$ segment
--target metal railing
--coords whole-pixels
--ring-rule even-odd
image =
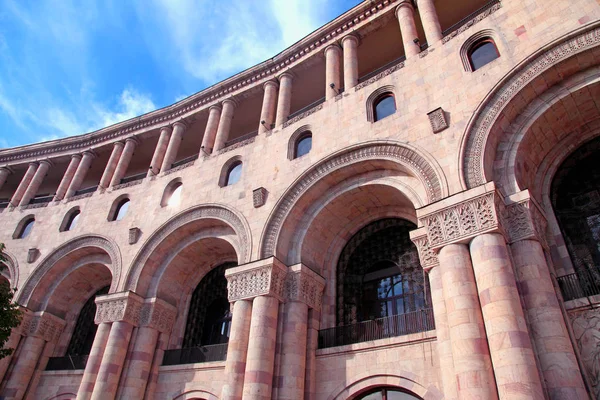
[[[228,344],[224,344],[210,345],[179,349],[169,350],[165,350],[162,365],[173,365],[219,361],[223,361],[226,359]]]
[[[559,277],[557,279],[564,301],[567,301],[580,298],[593,296],[600,294],[600,270],[596,271],[591,270],[582,270],[575,273]]]
[[[53,200],[54,196],[55,195],[51,195],[47,194],[48,195],[43,195],[37,196],[30,200],[29,204],[38,204],[49,203]]]
[[[93,186],[91,187],[90,187],[78,190],[75,192],[74,196],[76,196],[84,194],[92,193],[98,190],[98,186]]]
[[[145,171],[144,173],[140,173],[135,175],[130,175],[132,176],[125,177],[120,180],[120,184],[123,184],[140,180],[144,179],[147,175],[147,174]]]
[[[463,25],[467,23],[473,19],[478,15],[483,12],[489,9],[495,5],[500,3],[502,0],[490,0],[487,4],[470,14],[465,17],[442,32],[442,36],[446,36],[454,31],[459,29]]]
[[[392,61],[373,71],[372,71],[361,77],[359,77],[358,82],[361,83],[390,68],[405,61],[406,61],[406,57],[404,55]]]
[[[47,364],[46,369],[50,371],[67,370],[74,370],[85,369],[89,355],[68,355],[63,357],[50,357]]]
[[[190,156],[176,162],[172,164],[171,168],[175,168],[188,163],[196,160],[197,158],[198,160],[198,155],[196,154],[197,155]]]
[[[10,203],[10,199],[5,198],[1,198],[3,199],[0,199],[0,209],[3,209],[8,207]]]
[[[402,314],[361,322],[356,324],[343,326],[320,330],[318,337],[318,348],[326,348],[345,345],[398,336],[427,331],[435,329],[434,317],[432,309],[425,309],[414,312]]]
[[[249,139],[258,135],[258,130],[251,132],[243,135],[234,139],[230,140],[225,143],[225,148],[241,142],[245,140]]]
[[[304,112],[309,110],[325,102],[326,97],[323,97],[312,103],[296,111],[288,116],[288,120],[289,120],[303,113]]]

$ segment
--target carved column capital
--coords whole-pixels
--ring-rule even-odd
[[[417,248],[420,260],[421,267],[426,271],[428,271],[437,266],[439,266],[439,262],[437,254],[433,250],[430,245],[426,228],[423,227],[410,232],[410,237],[413,242]]]
[[[127,322],[134,326],[139,326],[143,302],[143,298],[132,292],[123,292],[110,294],[97,297],[95,301],[97,308],[95,318],[95,324],[123,321]]]
[[[22,336],[28,336],[41,338],[48,342],[57,342],[65,325],[65,321],[62,319],[54,315],[44,311],[40,312],[30,313],[25,314],[21,323],[20,332]]]
[[[538,240],[545,248],[547,245],[545,232],[547,225],[547,220],[541,208],[531,196],[528,189],[510,196],[506,198],[505,219],[506,230],[509,238],[509,242],[512,243],[522,240],[529,239]]]
[[[274,297],[281,301],[284,301],[284,283],[287,272],[287,267],[274,256],[269,258],[226,270],[225,275],[227,280],[228,298],[230,302],[234,302],[238,300],[251,299],[260,296],[269,296]]]
[[[177,313],[177,309],[169,303],[157,298],[151,298],[145,300],[141,310],[139,326],[145,326],[153,328],[162,333],[169,333],[174,325]]]
[[[285,280],[284,294],[286,302],[300,302],[305,303],[308,307],[319,311],[322,303],[322,296],[325,285],[325,279],[321,276],[304,265],[300,263],[290,267]]]

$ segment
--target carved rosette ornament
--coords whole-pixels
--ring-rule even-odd
[[[322,294],[325,286],[325,282],[324,278],[309,268],[302,264],[298,264],[289,268],[285,281],[284,294],[286,302],[298,301],[307,304],[309,308],[319,311],[322,304]]]
[[[260,296],[272,296],[284,302],[284,283],[287,272],[287,267],[274,257],[261,260],[234,268],[228,269],[225,273],[227,280],[228,298],[230,302],[234,302],[238,300],[251,299]]]
[[[140,326],[146,326],[157,330],[162,333],[169,333],[174,325],[177,313],[176,308],[163,300],[157,298],[145,299],[140,315]]]
[[[21,324],[21,335],[41,338],[48,342],[56,343],[57,342],[62,332],[66,322],[62,319],[47,312],[41,311],[43,312],[29,313],[25,314]]]
[[[97,306],[95,321],[96,324],[123,321],[135,326],[139,326],[143,302],[143,298],[132,292],[122,292],[97,297],[95,301]]]

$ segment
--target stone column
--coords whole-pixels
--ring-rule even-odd
[[[260,120],[258,130],[258,134],[262,134],[272,129],[271,126],[275,121],[275,116],[277,100],[277,95],[278,83],[272,81],[268,81],[263,85],[264,93],[262,106]]]
[[[170,169],[173,163],[175,162],[179,148],[181,144],[186,126],[183,122],[179,121],[173,124],[173,129],[165,155],[161,167],[161,172],[164,172]]]
[[[340,63],[341,49],[337,44],[332,44],[325,49],[326,67],[326,84],[325,91],[327,100],[334,98],[340,93],[341,89]]]
[[[414,17],[414,8],[410,0],[401,0],[400,4],[396,9],[396,15],[398,19],[404,47],[406,58],[408,59],[416,55],[420,52],[420,45],[413,40],[418,39],[418,37]]]
[[[90,399],[92,394],[106,346],[111,328],[111,323],[100,323],[95,336],[91,351],[89,355],[81,382],[77,394],[77,400],[86,400]]]
[[[63,199],[72,180],[75,174],[82,157],[78,154],[74,154],[76,155],[72,155],[71,160],[63,177],[60,183],[55,196],[54,201],[59,201]]]
[[[95,153],[91,151],[84,151],[82,157],[81,161],[79,164],[71,182],[65,196],[66,198],[70,198],[74,195],[76,191],[80,189],[85,177],[91,166],[92,161],[95,157]]]
[[[133,292],[122,292],[96,297],[97,310],[95,319],[97,323],[112,323],[110,331],[91,397],[94,400],[115,399],[121,375],[133,329],[139,324],[143,300]]]
[[[200,156],[204,154],[207,155],[212,153],[219,124],[219,120],[221,115],[221,107],[217,105],[214,105],[209,108],[209,115],[203,138],[201,147]]]
[[[309,309],[320,311],[321,298],[325,283],[323,278],[302,264],[298,264],[289,268],[286,280],[285,302],[284,309],[280,371],[279,394],[278,398],[284,400],[304,399],[307,366],[307,359],[308,319]],[[314,357],[310,353],[310,358]]]
[[[25,317],[21,324],[21,335],[25,336],[22,340],[21,348],[16,356],[12,369],[5,378],[5,384],[0,397],[10,399],[23,399],[25,396],[32,397],[36,390],[36,380],[33,379],[36,372],[45,370],[47,358],[43,357],[45,348],[48,343],[56,343],[63,329],[65,324],[64,320],[46,312],[36,312]]]
[[[144,399],[150,400],[155,398],[156,387],[158,382],[159,368],[162,364],[164,353],[168,346],[168,340],[170,335],[162,333],[159,336],[158,341],[153,360],[149,380],[148,378],[148,383],[146,386],[146,391]]]
[[[316,400],[316,374],[317,370],[316,365],[316,352],[318,348],[318,333],[320,325],[320,321],[321,313],[316,311],[315,309],[309,309],[306,351],[306,373],[304,389],[304,400]]]
[[[140,141],[134,137],[131,137],[126,139],[125,145],[120,157],[115,171],[111,180],[110,187],[120,184],[120,180],[124,178],[128,168],[136,146]]]
[[[111,187],[110,183],[111,181],[120,158],[123,150],[124,143],[119,141],[113,144],[113,149],[100,181],[99,187],[105,189]]]
[[[541,210],[529,195],[528,191],[517,193],[518,201],[507,206],[509,230],[512,243],[510,247],[521,296],[544,380],[551,399],[578,398],[587,398],[586,389],[564,319],[546,260],[543,247],[546,221]]]
[[[285,72],[279,76],[279,90],[277,108],[276,123],[275,121],[276,128],[282,125],[287,121],[290,114],[292,93],[293,76],[290,72]]]
[[[38,163],[33,162],[28,165],[28,168],[12,198],[10,204],[15,207],[19,205],[22,198],[30,183],[33,178],[38,167]]]
[[[51,161],[47,160],[41,160],[35,174],[25,192],[18,206],[23,206],[28,205],[30,201],[34,198],[38,191],[43,181],[46,176],[49,169],[52,165]]]
[[[226,382],[222,390],[221,398],[224,400],[232,400],[241,399],[243,391],[243,387],[249,339],[252,304],[251,300],[238,300],[233,304],[232,321],[225,368],[225,378]]]
[[[225,147],[225,144],[228,139],[230,131],[232,121],[236,104],[233,99],[225,99],[222,104],[222,110],[219,123],[214,146],[214,152],[218,151]]]
[[[166,150],[168,146],[172,130],[170,126],[166,126],[161,128],[159,139],[155,149],[149,170],[147,175],[148,177],[153,176],[159,174],[160,170],[165,154]]]
[[[421,19],[425,33],[428,45],[431,46],[442,39],[442,32],[438,16],[434,2],[434,0],[418,0],[418,9]]]
[[[6,182],[9,175],[13,172],[11,168],[7,166],[3,167],[0,167],[0,190]]]
[[[355,35],[348,35],[343,38],[341,42],[343,47],[344,71],[344,89],[347,91],[356,86],[358,82],[358,60],[357,49],[359,41]]]
[[[176,313],[176,308],[159,299],[154,298],[145,300],[141,314],[140,326],[137,332],[135,343],[131,352],[128,367],[124,374],[120,398],[127,399],[143,399],[149,380],[160,334],[170,332],[175,321]]]

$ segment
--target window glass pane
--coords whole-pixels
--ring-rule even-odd
[[[116,220],[118,221],[123,219],[125,216],[128,210],[130,202],[129,200],[125,200],[119,207],[118,210],[117,215],[115,219]]]
[[[499,57],[499,55],[494,44],[490,42],[485,42],[475,47],[475,48],[471,53],[470,59],[474,70],[478,69]]]
[[[296,157],[300,157],[310,152],[310,151],[312,147],[312,136],[307,136],[300,140],[297,144]]]
[[[75,228],[77,224],[80,214],[79,210],[70,217],[70,220],[68,225],[66,228],[67,231],[69,231]]]
[[[379,390],[378,392],[369,394],[359,398],[361,400],[381,400],[383,399],[381,390],[380,392]]]
[[[30,234],[32,229],[34,225],[35,220],[32,219],[32,220],[26,223],[21,234],[20,238],[25,238]]]
[[[172,206],[180,204],[179,203],[181,198],[182,184],[179,184],[174,190],[171,195],[167,203],[168,206]]]
[[[227,186],[234,184],[238,182],[241,176],[242,168],[242,163],[238,163],[230,170],[228,176],[227,180],[226,185]]]
[[[387,400],[417,400],[418,398],[410,394],[394,390],[390,390],[388,389],[386,394]]]
[[[375,121],[378,121],[395,113],[396,109],[395,101],[392,96],[387,96],[377,102],[375,108]]]

